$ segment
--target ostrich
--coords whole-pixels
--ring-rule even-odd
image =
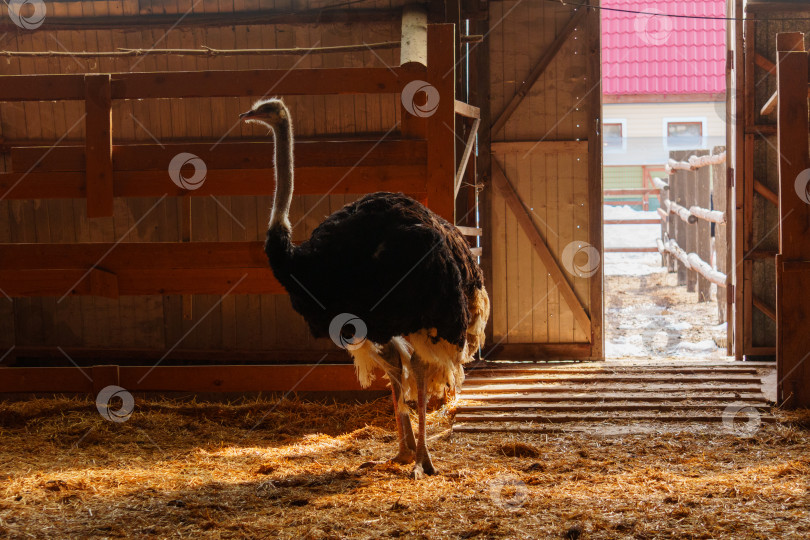
[[[274,168],[276,185],[264,249],[275,276],[290,295],[292,306],[307,322],[313,335],[346,341],[362,386],[372,383],[374,367],[381,367],[391,383],[400,450],[391,461],[414,464],[413,475],[417,478],[436,473],[426,445],[426,408],[428,397],[454,391],[464,380],[463,366],[483,344],[485,325],[489,315],[489,302],[481,272],[463,236],[452,225],[408,196],[385,192],[369,194],[331,214],[312,233],[310,239],[294,246],[289,213],[294,186],[293,133],[290,112],[280,98],[259,101],[239,118],[265,125],[274,133]],[[419,430],[415,440],[405,401],[416,397]],[[340,336],[335,336],[335,322],[339,325]]]

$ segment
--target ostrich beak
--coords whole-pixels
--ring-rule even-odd
[[[242,119],[244,119],[252,117],[254,115],[254,111],[252,110],[250,110],[239,114],[239,118]]]

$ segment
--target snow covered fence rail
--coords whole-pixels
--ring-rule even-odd
[[[721,272],[715,270],[706,262],[701,259],[697,253],[686,253],[677,243],[674,239],[669,239],[666,243],[659,239],[657,240],[658,250],[662,254],[666,252],[671,254],[676,258],[689,270],[700,274],[709,281],[721,287],[726,287],[727,280],[727,276]]]
[[[667,174],[671,175],[675,171],[679,170],[690,171],[694,171],[703,167],[725,163],[726,159],[726,153],[725,151],[719,154],[700,156],[693,155],[684,161],[678,161],[674,159],[669,159],[665,167]]]

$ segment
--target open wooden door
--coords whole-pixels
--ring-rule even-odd
[[[484,261],[492,300],[491,339],[483,354],[487,359],[603,358],[602,186],[600,52],[600,15],[597,9],[542,2],[489,2],[489,32],[486,42],[489,48],[490,179],[483,203]]]

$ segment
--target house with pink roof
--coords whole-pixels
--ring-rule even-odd
[[[664,176],[661,172],[672,150],[710,149],[725,142],[725,2],[721,0],[696,1],[670,0],[602,0],[602,23],[604,180],[606,189],[649,186],[651,176]]]

